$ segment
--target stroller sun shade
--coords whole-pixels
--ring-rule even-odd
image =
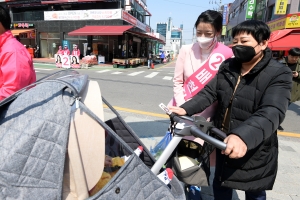
[[[183,188],[177,178],[173,177],[169,187],[162,182],[149,168],[155,162],[147,149],[119,115],[114,119],[104,122],[101,91],[97,82],[89,80],[87,76],[72,70],[65,70],[48,76],[21,90],[10,97],[0,102],[0,199],[87,199],[185,199]],[[136,145],[145,147],[140,158],[133,151]],[[125,142],[116,132],[130,136],[131,143]],[[123,127],[121,132],[116,124],[118,120]]]

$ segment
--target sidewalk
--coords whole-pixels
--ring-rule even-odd
[[[33,58],[33,63],[38,63],[47,64],[51,64],[55,65],[55,59],[53,58]],[[112,63],[106,63],[108,64],[103,64],[93,65],[93,67],[113,67]]]
[[[33,63],[36,64],[51,64],[55,65],[55,59],[53,58],[33,58]],[[99,64],[91,66],[94,68],[96,67],[97,68],[105,67],[106,68],[111,68],[109,67],[113,68],[113,64],[111,63],[107,63],[103,64]],[[177,60],[173,60],[167,63],[157,64],[154,65],[157,67],[169,64]],[[147,66],[147,64],[146,62],[144,66]],[[80,62],[81,64],[81,61]]]

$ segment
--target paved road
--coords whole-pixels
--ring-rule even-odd
[[[101,88],[102,95],[106,98],[109,103],[115,107],[127,123],[142,140],[148,149],[158,143],[165,133],[169,124],[169,120],[158,106],[162,102],[167,104],[172,95],[172,80],[164,77],[172,77],[174,69],[174,62],[163,66],[158,66],[153,70],[149,70],[145,67],[129,69],[100,68],[84,70],[80,69],[80,73],[88,74],[92,80],[97,80]],[[279,168],[277,178],[273,190],[267,192],[268,199],[273,200],[300,200],[299,182],[300,178],[300,122],[299,118],[300,114],[300,101],[290,106],[287,112],[286,118],[282,125],[286,132],[279,132]],[[40,78],[48,74],[58,70],[54,66],[37,64],[36,63],[35,68],[37,72],[37,77]],[[202,196],[204,200],[213,200],[211,187],[202,187]],[[243,192],[239,191],[234,193],[234,199],[245,199]],[[116,116],[105,107],[105,120]],[[294,137],[288,137],[289,134]]]

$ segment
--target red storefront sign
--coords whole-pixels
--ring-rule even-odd
[[[135,26],[137,25],[137,19],[131,15],[127,12],[123,10],[122,13],[122,19]]]

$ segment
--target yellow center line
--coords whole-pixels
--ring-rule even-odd
[[[291,137],[295,137],[300,138],[300,134],[298,133],[284,132],[279,132],[278,130],[277,134],[282,136]]]
[[[157,117],[169,119],[169,116],[166,114],[161,114],[149,112],[142,111],[136,110],[125,108],[114,106],[113,107],[113,108],[119,111],[124,111],[128,112],[133,113],[144,115]],[[103,105],[104,108],[108,108],[107,105]]]
[[[144,115],[150,116],[163,118],[168,119],[169,119],[169,116],[165,114],[160,114],[156,113],[148,112],[137,110],[136,110],[125,108],[114,106],[112,107],[118,111],[123,111],[133,113]],[[279,132],[278,130],[277,134],[281,136],[292,137],[300,138],[300,133],[284,132]],[[103,105],[104,108],[108,108],[108,106],[104,104]]]

